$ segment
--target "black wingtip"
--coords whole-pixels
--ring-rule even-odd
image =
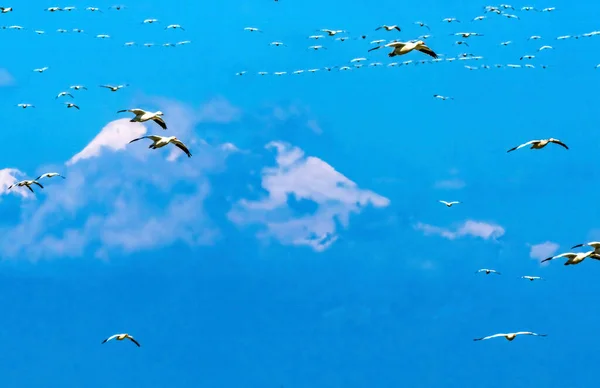
[[[572,247],[570,248],[572,249],[580,247],[581,247],[585,244],[579,244],[575,245]]]

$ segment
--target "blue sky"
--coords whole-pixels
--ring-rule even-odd
[[[588,329],[600,324],[595,295],[600,291],[592,259],[568,268],[557,262],[540,266],[540,259],[598,237],[595,145],[599,140],[595,102],[599,37],[556,41],[557,36],[594,32],[600,5],[590,2],[514,3],[520,21],[489,14],[485,21],[469,22],[483,13],[484,3],[428,1],[400,5],[390,0],[345,2],[285,1],[189,3],[163,8],[164,2],[130,0],[123,11],[109,10],[110,2],[73,3],[77,11],[48,14],[43,8],[68,5],[31,1],[0,17],[0,25],[22,25],[25,30],[1,30],[4,56],[0,66],[0,107],[6,139],[0,159],[1,252],[0,271],[0,381],[3,387],[289,387],[584,387],[592,385],[598,338]],[[257,71],[275,72],[346,65],[355,56],[388,65],[387,48],[367,53],[372,39],[413,39],[428,32],[412,23],[420,19],[432,27],[427,44],[446,59],[467,51],[484,59],[313,73],[258,76]],[[190,147],[193,158],[184,158],[174,146],[150,151],[145,142],[126,143],[143,134],[176,135]],[[133,123],[117,110],[136,107],[163,111],[169,128]],[[311,52],[308,37],[321,28],[344,29],[351,38],[367,33],[366,40],[320,40],[327,50]],[[51,178],[35,194],[7,187],[15,181],[50,171],[61,172],[67,179]],[[506,150],[533,138],[563,139],[570,151],[551,145],[540,151],[520,150],[507,155]],[[528,329],[549,336],[473,342],[473,337]],[[523,64],[525,54],[535,54],[534,69],[491,68],[468,71],[464,65]],[[77,83],[90,89],[72,92],[81,110],[67,109],[56,95]],[[107,335],[127,331],[142,343],[141,349],[124,342],[100,343]],[[455,46],[452,32],[475,31],[485,36],[469,38],[470,47]],[[524,5],[558,8],[552,14],[519,11]],[[113,94],[97,85],[125,83],[131,85]],[[401,25],[402,32],[373,31],[383,23]],[[502,276],[474,275],[482,267],[498,269]],[[416,51],[394,61],[429,59]],[[542,275],[546,282],[527,282],[518,276]],[[447,209],[438,200],[459,200],[463,204]],[[56,29],[84,28],[83,33],[57,34]],[[186,40],[193,43],[172,48],[159,45]],[[90,4],[104,10],[101,14],[82,10]],[[441,23],[444,17],[457,17],[462,24]],[[34,103],[36,109],[17,109],[17,103]],[[158,18],[160,24],[142,25],[145,18]],[[243,31],[248,26],[262,28],[263,34]],[[434,100],[433,94],[452,96],[454,100]],[[186,31],[163,29],[180,23]],[[271,41],[283,41],[287,46],[269,47]],[[555,49],[536,52],[547,43]],[[41,75],[31,70],[49,66]],[[140,46],[123,47],[128,40]]]

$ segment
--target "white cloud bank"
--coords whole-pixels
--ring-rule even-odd
[[[282,142],[270,142],[266,147],[277,151],[276,160],[277,166],[264,168],[262,172],[262,187],[268,194],[261,199],[254,201],[243,199],[238,202],[229,214],[229,219],[239,225],[262,223],[267,228],[260,236],[274,238],[283,244],[292,245],[308,246],[319,252],[327,248],[337,239],[336,228],[336,221],[346,228],[351,213],[359,213],[364,206],[385,207],[389,205],[389,199],[367,190],[360,189],[357,185],[321,159],[314,157],[306,157],[301,149]],[[293,196],[298,200],[310,200],[318,206],[314,214],[297,217],[293,216],[287,203],[289,196]]]
[[[85,147],[62,166],[46,166],[48,170],[55,170],[67,176],[65,180],[47,180],[44,189],[32,197],[38,201],[22,202],[18,224],[0,229],[3,257],[36,259],[57,257],[79,257],[88,255],[103,258],[182,244],[193,247],[213,244],[221,237],[219,229],[205,211],[204,202],[209,195],[219,195],[221,188],[212,186],[209,180],[211,174],[226,173],[227,159],[236,154],[243,158],[253,157],[232,143],[209,145],[194,133],[195,125],[202,122],[224,123],[240,119],[241,112],[224,100],[209,100],[209,107],[194,109],[163,99],[159,105],[169,126],[169,135],[175,135],[187,144],[194,156],[186,159],[178,148],[169,146],[152,151],[143,142],[128,144],[130,140],[156,130],[153,124],[132,123],[126,118],[109,122]],[[234,204],[227,215],[237,225],[254,224],[265,226],[262,234],[288,245],[305,245],[321,252],[337,239],[336,227],[347,227],[351,213],[359,213],[364,206],[386,207],[390,200],[375,193],[362,189],[321,159],[305,156],[301,150],[286,143],[272,142],[266,147],[276,149],[276,166],[262,170],[262,185],[268,195],[257,201],[233,198]],[[295,216],[287,201],[289,195],[314,202],[318,206],[315,214]],[[0,194],[23,173],[14,169],[0,170]],[[251,174],[244,158],[237,168]],[[34,176],[41,171],[28,171],[28,176]]]
[[[494,240],[499,238],[505,234],[504,228],[496,224],[471,220],[467,220],[462,224],[453,228],[445,228],[419,222],[415,225],[415,229],[422,231],[426,235],[438,235],[447,239],[452,240],[466,236],[477,237],[486,240]]]
[[[550,241],[546,241],[540,244],[530,245],[530,258],[541,260],[545,259],[552,256],[557,252],[559,248],[558,244]]]

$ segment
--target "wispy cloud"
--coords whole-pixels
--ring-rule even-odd
[[[11,168],[0,169],[0,195],[8,194],[8,188],[19,180],[18,177],[25,175],[17,169]],[[10,190],[23,197],[28,197],[29,195],[26,189],[20,187],[16,187]]]
[[[0,68],[0,87],[12,86],[15,84],[15,80],[13,76],[6,69]]]
[[[466,184],[463,180],[456,178],[450,178],[452,179],[447,179],[438,181],[434,183],[434,188],[439,189],[452,190],[456,190],[464,188]]]
[[[494,240],[499,238],[505,234],[504,228],[496,224],[472,220],[468,220],[461,224],[452,228],[446,228],[423,223],[420,222],[415,225],[415,229],[422,231],[426,235],[438,235],[447,239],[452,240],[466,236],[477,237],[486,240]]]
[[[359,189],[357,185],[321,159],[314,157],[306,157],[301,149],[282,142],[271,142],[265,147],[276,150],[276,166],[262,169],[262,186],[268,195],[255,201],[244,199],[240,200],[229,213],[229,218],[238,225],[253,224],[263,224],[266,229],[260,236],[274,238],[284,244],[309,246],[318,251],[324,250],[337,239],[336,221],[344,227],[348,225],[350,213],[360,213],[365,206],[384,207],[389,206],[390,200],[371,191]],[[298,216],[293,215],[287,202],[290,197],[300,200],[307,200],[317,204],[317,209],[313,214]]]
[[[534,259],[541,260],[550,257],[556,253],[559,248],[559,244],[550,241],[546,241],[540,244],[530,245],[530,257]]]
[[[83,160],[100,156],[103,150],[112,151],[124,150],[125,148],[132,139],[145,135],[147,131],[146,127],[139,123],[130,122],[130,119],[120,119],[108,123],[95,137],[86,147],[65,163],[69,166]]]

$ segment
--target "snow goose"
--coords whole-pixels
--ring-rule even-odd
[[[54,172],[49,172],[51,173],[45,173],[39,176],[34,180],[37,181],[38,181],[44,178],[50,178],[58,176],[64,179],[66,179],[65,177],[58,173]]]
[[[419,26],[420,27],[426,27],[429,31],[430,29],[430,27],[428,25],[421,21],[416,21],[418,22],[413,23]]]
[[[68,97],[74,98],[72,94],[68,92],[64,91],[62,92],[61,92],[54,98],[57,99],[61,97],[68,96],[70,96]]]
[[[103,13],[99,8],[95,7],[87,7],[85,10],[92,12],[98,12]]]
[[[351,67],[347,66],[343,66],[339,68],[339,71],[346,71],[351,70]]]
[[[31,192],[35,192],[34,191],[31,186],[31,185],[35,184],[39,186],[39,187],[43,189],[44,187],[36,180],[24,180],[11,185],[6,189],[9,190],[13,187],[27,187]]]
[[[282,71],[278,72],[274,72],[273,74],[277,76],[279,76],[287,74],[287,72],[285,71]]]
[[[449,202],[441,200],[439,202],[447,206],[447,207],[451,207],[456,204],[460,204],[460,202],[458,201],[453,201]],[[434,96],[435,98],[435,95]]]
[[[368,50],[369,52],[380,48],[385,47],[393,48],[393,51],[388,54],[389,57],[393,57],[399,55],[404,55],[414,50],[416,50],[428,55],[434,58],[438,57],[436,53],[432,50],[422,41],[417,41],[413,42],[391,42],[387,44],[380,46],[375,47]]]
[[[312,39],[317,40],[325,37],[322,35],[312,35],[306,38],[308,39]]]
[[[460,21],[455,18],[446,18],[441,21],[449,23],[455,22],[459,22],[460,24]]]
[[[488,275],[492,273],[499,275],[501,275],[501,273],[500,273],[495,270],[491,269],[483,268],[484,269],[480,269],[474,273],[482,273],[482,272]]]
[[[589,246],[593,248],[594,248],[594,253],[599,254],[600,254],[600,242],[592,241],[594,242],[583,243],[575,245],[570,249],[572,249],[581,247],[585,246]]]
[[[185,30],[181,25],[177,24],[171,24],[164,28],[167,29],[171,29],[176,30],[174,29],[179,29],[183,31],[185,31]]]
[[[25,103],[19,103],[21,104],[17,104],[17,106],[22,108],[24,109],[28,108],[32,107],[30,108],[35,108],[35,106],[31,104]]]
[[[394,30],[401,31],[401,29],[399,26],[395,25],[383,25],[381,26],[380,26],[375,29],[376,31],[382,29],[384,29],[389,32],[390,31]]]
[[[321,29],[320,31],[325,33],[329,36],[334,36],[339,33],[345,33],[348,31],[342,30],[335,30],[325,29]]]
[[[549,49],[553,49],[553,47],[548,45],[545,45],[541,47],[537,50],[540,51],[541,51]]]
[[[128,86],[128,84],[123,84],[125,85],[119,85],[115,86],[109,85],[100,85],[100,87],[109,89],[113,92],[115,92],[123,88]]]
[[[443,96],[438,94],[434,94],[433,97],[444,101],[450,99],[454,99],[453,97]]]
[[[45,11],[49,12],[53,12],[62,11],[62,8],[58,7],[48,7],[50,8],[46,8]]]
[[[159,23],[159,20],[158,19],[150,18],[148,19],[146,19],[142,21],[142,24],[150,24]]]
[[[71,11],[76,10],[76,7],[72,6],[67,6],[69,7],[65,7],[64,6],[63,11],[69,11],[67,12]]]
[[[374,40],[369,43],[371,44],[378,45],[383,43],[386,42],[386,39],[377,39],[379,40]]]
[[[520,60],[527,59],[531,59],[535,58],[535,55],[525,55],[521,57],[520,56]]]
[[[248,72],[246,71],[240,71],[242,72],[238,72],[237,71],[236,76],[242,76]]]
[[[505,46],[506,46],[512,43],[512,41],[503,41],[505,42],[501,42],[500,45]]]
[[[12,7],[0,7],[0,12],[2,13],[6,13],[14,11]]]
[[[110,35],[106,34],[100,34],[96,35],[96,38],[102,39],[106,39],[110,38]]]
[[[327,49],[324,46],[320,45],[314,45],[307,48],[310,49],[311,49],[316,51],[322,49]]]
[[[79,106],[76,105],[76,104],[68,102],[63,103],[65,104],[67,108],[77,108],[75,109],[80,110]]]
[[[542,37],[537,35],[532,35],[534,36],[531,36],[527,39],[530,40],[537,40],[542,39]]]
[[[131,143],[143,139],[150,139],[154,142],[148,147],[151,149],[156,149],[161,148],[171,143],[179,148],[189,157],[193,156],[192,155],[186,146],[178,139],[174,136],[166,137],[155,135],[149,135],[138,138],[134,139],[128,143]]]
[[[324,67],[324,70],[328,71],[332,71],[333,69],[338,68],[337,64],[336,66],[330,66],[332,67],[328,66]]]
[[[57,29],[57,32],[63,34],[61,33],[66,33],[69,31],[65,29]]]
[[[509,333],[503,334],[505,333],[500,333],[480,338],[477,338],[473,340],[476,341],[486,340],[499,337],[503,337],[510,341],[514,340],[518,335],[525,335],[538,336],[545,337],[548,335],[544,334],[538,334],[533,332],[527,331],[523,331],[521,332]]]
[[[586,252],[574,253],[570,252],[557,255],[547,258],[541,261],[542,262],[550,261],[559,258],[568,258],[564,265],[573,265],[578,264],[585,260],[585,259],[589,257],[593,259],[600,260],[600,255],[596,254],[594,249]]]
[[[458,45],[464,45],[468,47],[469,47],[468,43],[465,41],[457,41],[453,44]]]
[[[71,30],[74,32],[77,33],[84,33],[85,31],[83,29],[75,28]]]
[[[135,46],[136,44],[136,42],[130,41],[132,42],[128,42],[124,43],[124,46],[131,47],[131,46]]]
[[[137,108],[132,108],[134,109],[120,110],[116,113],[121,113],[128,112],[136,114],[129,122],[145,122],[151,120],[153,121],[166,131],[167,127],[165,122],[162,118],[164,112],[160,111],[152,112]]]
[[[459,33],[449,34],[451,35],[460,36],[466,39],[472,36],[483,36],[483,34],[480,34],[476,32],[457,32]]]
[[[45,31],[41,30],[35,30],[34,32],[39,35],[45,34]]]
[[[520,19],[517,15],[509,14],[501,14],[505,17],[509,19]]]
[[[178,45],[184,45],[189,44],[192,42],[189,40],[185,40],[187,41],[181,41],[175,44]]]
[[[525,6],[520,9],[523,11],[536,11],[536,12],[538,11],[535,7],[529,6]]]
[[[123,5],[114,5],[108,8],[113,9],[118,11],[127,8]]]
[[[558,40],[563,40],[568,39],[573,37],[569,35],[562,35],[564,36],[560,36],[555,39]]]
[[[85,86],[81,85],[74,85],[69,87],[71,88],[69,89],[78,90],[82,90],[80,89],[87,90],[88,90]]]
[[[559,145],[563,147],[568,150],[568,146],[559,140],[554,138],[548,138],[550,139],[533,140],[529,141],[518,146],[512,148],[507,151],[508,152],[509,152],[531,145],[530,149],[541,149],[543,148],[550,143],[554,143]],[[511,65],[506,65],[509,66]]]
[[[6,26],[1,27],[4,29],[21,30],[25,29],[24,28],[24,27],[17,25],[11,25],[13,26],[4,27]]]
[[[339,37],[334,40],[339,41],[343,42],[351,38],[348,37]]]
[[[261,76],[267,75],[270,73],[263,71],[259,71],[261,72],[256,73]]]
[[[548,7],[543,9],[542,8],[542,12],[551,12],[556,10],[556,8],[554,7]]]
[[[245,27],[244,29],[245,31],[254,32],[260,32],[262,33],[263,31],[257,28],[253,27]]]
[[[527,276],[522,276],[519,278],[524,279],[531,281],[538,280],[544,280],[544,278],[537,276],[531,276],[525,275]]]
[[[483,20],[487,18],[487,16],[479,16],[475,17],[472,21],[479,21]]]
[[[281,46],[285,46],[286,45],[282,42],[276,41],[272,41],[274,42],[269,43],[269,45],[277,47]]]
[[[43,73],[44,72],[50,68],[48,67],[45,67],[41,68],[33,69],[33,72]]]
[[[512,5],[506,4],[501,4],[500,7],[504,9],[510,9],[514,10],[514,7]]]
[[[126,340],[124,339],[128,339],[131,341],[139,347],[142,346],[130,335],[125,333],[123,334],[116,334],[109,337],[103,340],[102,343],[103,344],[111,340],[115,339],[119,341]]]

